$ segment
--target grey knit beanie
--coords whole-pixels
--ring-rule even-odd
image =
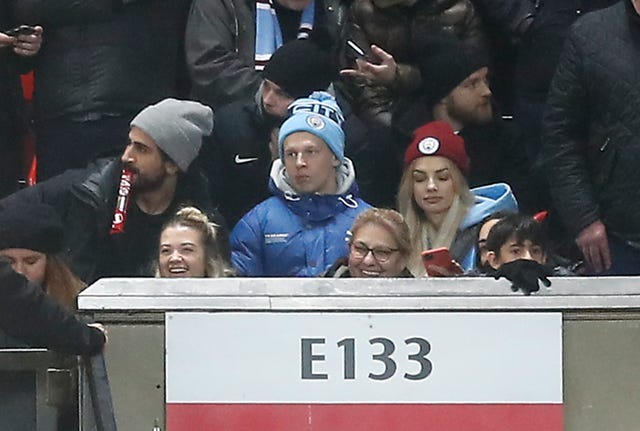
[[[144,109],[131,121],[130,126],[138,127],[150,136],[155,142],[182,171],[186,172],[192,162],[197,156],[202,145],[202,137],[210,135],[213,129],[213,111],[208,107],[198,102],[168,98],[154,105],[150,105]]]

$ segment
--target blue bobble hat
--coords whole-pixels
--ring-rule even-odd
[[[308,132],[322,139],[340,162],[344,162],[345,135],[341,127],[344,121],[344,116],[334,97],[326,92],[316,91],[308,97],[295,100],[289,107],[289,117],[282,125],[279,133],[278,146],[280,158],[283,159],[284,154],[283,145],[285,139],[290,135],[296,132]]]

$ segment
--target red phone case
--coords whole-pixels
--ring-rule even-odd
[[[451,273],[456,274],[460,274],[459,268],[452,263],[453,259],[447,247],[442,247],[423,251],[421,255],[423,263],[428,275],[438,276],[442,274],[429,274],[429,265],[437,266],[445,269]]]

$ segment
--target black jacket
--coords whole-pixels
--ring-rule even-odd
[[[0,329],[18,338],[26,340],[32,345],[48,347],[66,353],[92,355],[100,352],[105,342],[104,335],[97,329],[81,323],[71,314],[65,310],[52,299],[37,285],[28,282],[26,278],[12,270],[10,265],[4,260],[0,258]]]
[[[210,138],[205,139],[201,156],[203,169],[209,180],[212,194],[220,204],[219,209],[231,227],[247,212],[257,204],[270,196],[268,187],[271,156],[269,145],[271,128],[277,122],[266,117],[253,99],[234,102],[219,109],[216,113],[214,130]]]
[[[70,262],[75,274],[88,284],[101,277],[110,276],[134,276],[151,275],[151,263],[157,255],[157,247],[161,224],[168,220],[180,206],[187,204],[194,205],[207,214],[214,221],[223,226],[221,241],[228,242],[228,229],[209,198],[207,180],[194,169],[180,177],[173,202],[165,212],[157,217],[157,228],[147,229],[142,237],[129,234],[125,224],[125,234],[109,235],[117,196],[117,190],[122,167],[119,159],[101,159],[91,164],[88,168],[80,170],[71,170],[31,187],[22,190],[0,201],[0,206],[9,205],[16,201],[33,201],[47,203],[54,207],[61,217],[65,226],[64,251]],[[129,223],[132,212],[136,210],[136,206],[132,199],[129,204]],[[131,251],[140,249],[141,242],[148,246],[136,253]],[[129,255],[129,260],[122,260]]]
[[[17,186],[17,177],[19,173],[19,165],[21,160],[21,139],[26,129],[27,123],[25,105],[22,95],[22,90],[19,78],[19,74],[27,71],[32,62],[24,57],[20,57],[13,53],[11,47],[0,48],[0,192],[0,197],[14,191]],[[5,31],[16,26],[16,22],[10,21],[9,4],[6,0],[0,0],[0,31]]]
[[[183,57],[183,35],[188,5],[188,0],[18,0],[15,7],[14,16],[20,23],[39,24],[44,28],[43,43],[35,70],[35,92],[36,114],[41,118],[64,117],[80,121],[98,118],[102,115],[133,115],[144,107],[159,100],[176,94],[180,70],[186,76],[186,67]]]
[[[575,24],[568,38],[550,89],[547,110],[544,117],[544,129],[543,166],[549,178],[552,195],[562,220],[572,234],[576,235],[596,220],[602,220],[609,231],[627,240],[640,241],[640,114],[640,18],[633,8],[630,0],[625,0],[609,8],[589,14]]]

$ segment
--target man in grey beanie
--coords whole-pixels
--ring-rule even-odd
[[[206,179],[192,165],[200,150],[203,138],[211,133],[213,126],[213,113],[211,109],[197,102],[172,99],[165,99],[142,110],[131,122],[129,142],[120,158],[98,159],[83,170],[71,170],[0,200],[0,206],[10,206],[22,201],[34,201],[48,203],[59,213],[66,227],[64,249],[76,274],[87,283],[102,277],[151,275],[152,262],[157,256],[158,239],[162,225],[181,207],[187,204],[196,206],[217,223],[223,225],[226,237],[226,226],[209,197]]]
[[[166,155],[184,172],[188,171],[189,166],[198,154],[202,143],[202,138],[211,134],[213,127],[213,113],[211,109],[197,102],[189,101],[183,101],[169,98],[143,109],[130,123],[132,128],[137,128],[145,132]]]

